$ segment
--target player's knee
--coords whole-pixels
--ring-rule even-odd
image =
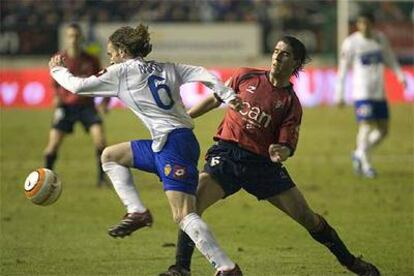
[[[101,162],[103,163],[110,162],[114,162],[116,161],[112,150],[111,147],[105,147],[101,155]]]
[[[199,174],[199,184],[201,183],[205,183],[209,181],[211,178],[211,176],[207,173],[203,172]]]
[[[300,224],[304,226],[307,230],[314,229],[318,224],[318,222],[319,220],[316,214],[309,208],[303,207],[305,208],[301,208],[299,213],[298,216],[298,220]]]
[[[182,213],[184,212],[174,212],[173,215],[173,219],[176,224],[180,224],[183,219],[186,216]]]
[[[307,227],[306,227],[308,230],[315,229],[319,224],[320,226],[321,216],[315,213],[311,210],[309,209],[308,213],[306,217],[306,223]]]

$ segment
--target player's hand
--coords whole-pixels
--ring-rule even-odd
[[[60,56],[59,54],[52,57],[49,62],[49,68],[51,69],[58,66],[66,67],[65,63],[65,59],[61,54]]]
[[[241,99],[237,96],[237,97],[229,102],[229,104],[230,108],[237,112],[241,110],[242,108],[242,103]]]
[[[272,161],[273,162],[278,163],[283,162],[287,160],[291,153],[291,151],[288,147],[278,144],[271,144],[268,149],[270,158]]]

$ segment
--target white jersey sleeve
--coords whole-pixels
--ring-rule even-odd
[[[400,82],[404,82],[404,76],[398,63],[389,43],[387,38],[383,35],[381,34],[379,38],[383,47],[384,62],[386,66],[390,67],[393,70],[397,77]]]
[[[108,97],[117,96],[119,92],[120,74],[121,67],[118,65],[112,65],[106,69],[102,70],[99,74],[84,78],[74,76],[67,68],[59,66],[52,68],[50,72],[53,78],[63,87],[67,90],[75,94],[87,96],[101,96]]]
[[[214,91],[223,102],[228,103],[232,100],[236,98],[236,95],[232,89],[222,84],[222,83],[218,78],[203,67],[181,64],[175,64],[176,71],[180,76],[183,83],[194,82],[200,82],[202,83]]]
[[[344,100],[345,81],[347,72],[349,69],[353,61],[354,55],[351,40],[348,38],[344,40],[344,41],[341,48],[339,65],[337,74],[338,78],[336,86],[335,95],[335,102],[338,103]]]

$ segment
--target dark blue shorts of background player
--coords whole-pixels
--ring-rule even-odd
[[[95,106],[83,105],[60,105],[55,111],[53,120],[52,127],[68,134],[73,132],[73,128],[75,123],[79,122],[84,126],[85,131],[89,131],[90,127],[95,124],[102,124],[102,120]]]

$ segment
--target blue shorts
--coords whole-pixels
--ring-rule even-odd
[[[269,159],[243,149],[234,143],[219,141],[217,144],[212,146],[208,151],[206,157],[206,163],[204,167],[204,171],[211,175],[218,183],[225,193],[225,197],[237,192],[242,188],[254,196],[259,200],[267,199],[295,187],[295,184],[284,167],[280,164],[274,163]]]
[[[169,190],[178,191],[190,194],[195,195],[198,183],[198,172],[197,165],[200,154],[200,148],[197,140],[191,129],[181,128],[173,131],[169,133],[167,141],[163,148],[160,152],[153,152],[151,146],[153,140],[137,140],[131,141],[131,147],[133,154],[134,167],[141,170],[157,174],[163,184],[163,188],[165,191]]]
[[[355,104],[355,112],[357,119],[357,121],[374,120],[385,120],[389,118],[389,114],[387,102],[383,100],[361,100],[359,101],[355,101],[354,106]]]

